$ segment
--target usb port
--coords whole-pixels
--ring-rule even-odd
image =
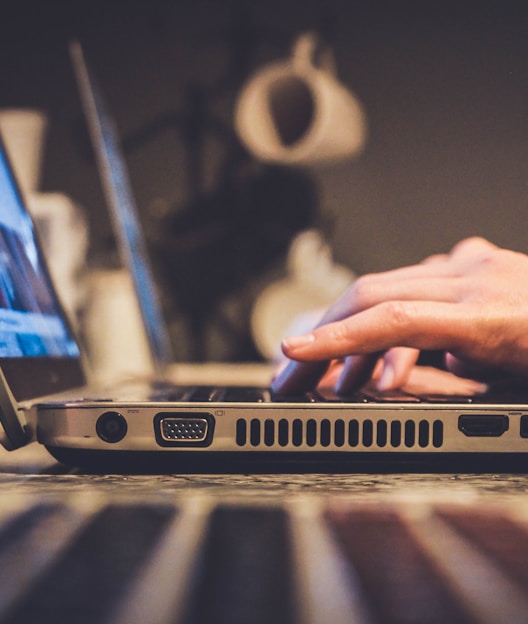
[[[509,420],[507,415],[475,414],[469,415],[460,415],[458,421],[458,429],[468,437],[500,437],[509,427]]]
[[[164,413],[156,414],[154,421],[156,440],[162,446],[207,446],[211,442],[214,424],[214,420],[211,414],[204,414],[186,413],[182,414]]]

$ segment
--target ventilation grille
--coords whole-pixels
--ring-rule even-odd
[[[409,449],[417,447],[422,448],[432,447],[439,448],[443,445],[443,424],[439,419],[432,422],[425,420],[389,420],[381,419],[376,420],[340,419],[333,420],[297,419],[289,420],[284,418],[279,420],[254,418],[249,420],[240,418],[236,425],[236,440],[239,447],[262,447],[327,448],[331,447],[344,448],[371,448],[386,449],[403,447]]]

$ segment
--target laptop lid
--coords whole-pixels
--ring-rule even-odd
[[[115,126],[100,90],[88,67],[80,44],[75,41],[70,44],[71,59],[94,152],[122,264],[130,273],[134,287],[153,364],[157,372],[161,373],[172,359],[169,335],[164,320],[140,220],[139,214],[132,191],[124,156]]]
[[[4,428],[6,437],[2,442],[6,447],[15,448],[28,441],[24,426],[23,416],[16,411],[17,403],[53,394],[84,385],[85,381],[79,346],[74,336],[54,288],[39,245],[37,233],[18,185],[3,142],[0,135],[0,400],[0,421]]]

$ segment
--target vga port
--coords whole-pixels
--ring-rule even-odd
[[[163,439],[167,441],[172,441],[176,440],[185,441],[202,441],[207,437],[208,421],[204,418],[180,418],[169,417],[161,419],[160,423],[161,427],[161,434]]]
[[[161,413],[156,416],[154,421],[156,438],[159,444],[163,446],[205,446],[209,444],[212,438],[214,424],[214,420],[211,414],[198,414],[194,413],[188,414]]]

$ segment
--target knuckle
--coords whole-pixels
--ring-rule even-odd
[[[428,265],[437,264],[444,262],[448,259],[448,255],[446,254],[434,254],[425,258],[420,264],[424,265]]]
[[[388,320],[395,329],[407,328],[412,322],[412,310],[413,306],[412,302],[392,301],[381,304],[385,308],[384,312]]]
[[[361,309],[368,306],[368,304],[372,296],[372,278],[369,274],[358,277],[355,281],[350,291],[351,298],[356,307]]]
[[[477,250],[488,249],[493,246],[483,237],[475,236],[470,237],[466,238],[459,242],[453,247],[452,252],[455,254],[462,252],[465,253],[469,251],[473,252]]]
[[[467,238],[460,244],[475,247],[489,247],[490,245],[487,240],[480,236],[472,236]]]
[[[507,266],[509,261],[508,256],[509,256],[509,252],[502,250],[488,250],[482,252],[476,260],[477,266],[477,270],[481,274],[489,274],[498,271],[502,273],[504,266]]]
[[[336,345],[342,345],[347,342],[349,337],[349,333],[347,329],[346,323],[342,321],[333,324],[329,326],[330,338],[331,342]]]

